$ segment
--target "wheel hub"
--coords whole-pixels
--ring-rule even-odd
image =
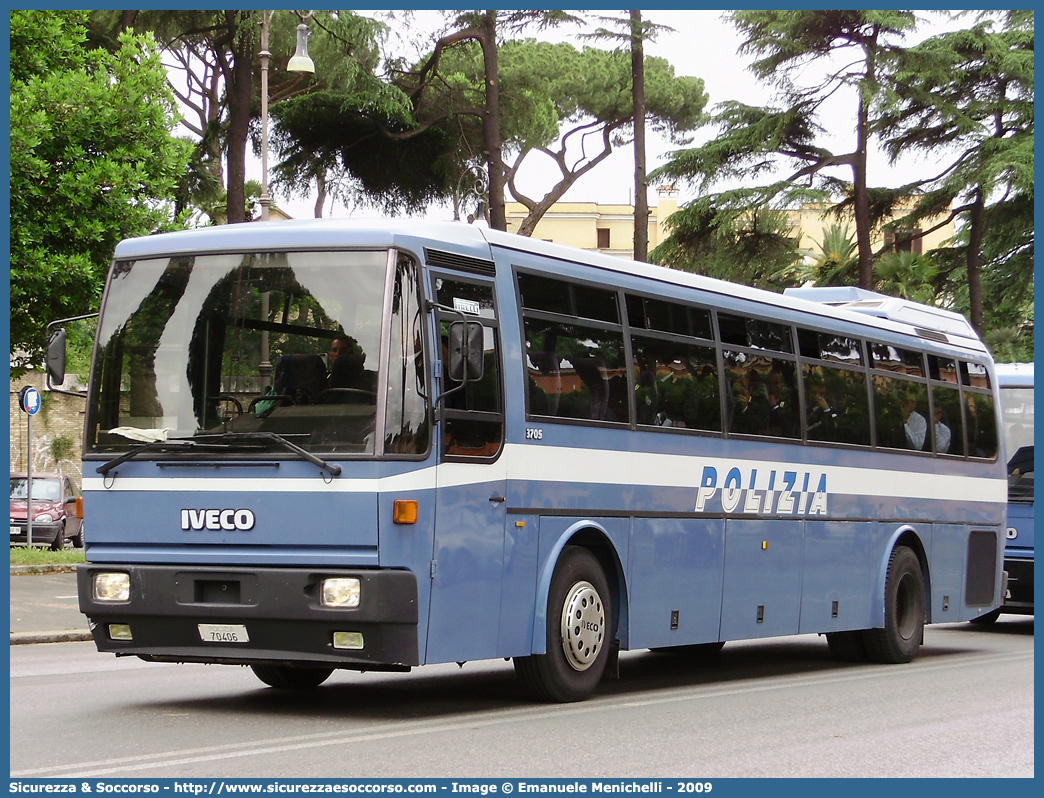
[[[569,591],[564,602],[561,621],[562,643],[567,662],[575,671],[585,671],[592,665],[601,649],[604,639],[605,615],[603,603],[594,586],[586,581],[576,583]]]

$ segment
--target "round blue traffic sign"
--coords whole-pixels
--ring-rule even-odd
[[[31,386],[24,386],[19,393],[19,400],[20,408],[29,415],[33,415],[37,414],[41,407],[41,396],[38,390]]]

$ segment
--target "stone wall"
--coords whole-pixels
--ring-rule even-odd
[[[27,453],[27,415],[19,408],[18,395],[23,386],[31,385],[40,391],[42,402],[41,410],[32,418],[33,447],[32,467],[35,472],[56,471],[71,476],[79,483],[81,472],[81,460],[85,405],[85,399],[46,390],[45,373],[33,371],[10,383],[10,462],[12,471],[26,471]],[[71,448],[58,463],[54,457],[54,440],[60,436],[69,440]],[[69,374],[61,387],[70,390],[86,390],[75,375]]]

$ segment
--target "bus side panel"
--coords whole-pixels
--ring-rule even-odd
[[[629,603],[629,645],[631,649],[674,646],[717,641],[719,632],[724,554],[724,519],[701,520],[662,518],[635,518],[632,530],[628,571]]]
[[[930,618],[932,623],[956,622],[964,619],[966,614],[964,596],[968,526],[959,524],[934,524],[932,532],[931,552],[929,557],[930,585]]]
[[[726,526],[722,612],[720,640],[733,640],[795,634],[798,630],[800,605],[803,522],[794,520],[728,519]]]
[[[806,521],[800,624],[799,633],[815,633],[868,628],[871,624],[871,598],[874,593],[877,567],[883,542],[878,524],[871,522],[833,521]]]
[[[533,621],[536,598],[537,566],[540,520],[537,515],[511,515],[505,529],[504,552],[504,571],[500,610],[499,634],[497,652],[497,657],[528,656],[533,650]]]

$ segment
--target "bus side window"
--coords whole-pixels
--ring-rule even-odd
[[[922,383],[879,374],[875,374],[873,378],[876,433],[876,446],[917,451],[931,451],[931,438],[929,433],[928,416],[927,386]]]
[[[800,437],[795,367],[793,362],[761,355],[723,350],[727,378],[730,387],[729,408],[729,431],[733,433],[795,438]]]
[[[991,459],[997,456],[998,450],[998,444],[995,413],[992,396],[988,394],[966,392],[965,396],[967,411],[967,419],[969,450],[969,456]]]
[[[448,307],[465,308],[468,320],[482,323],[483,368],[481,379],[467,382],[462,389],[459,382],[450,377],[448,360],[450,323],[461,320],[458,315],[440,314],[439,319],[439,358],[442,364],[442,393],[441,404],[443,452],[446,457],[493,458],[499,454],[503,443],[504,428],[500,370],[500,343],[492,285],[441,277],[436,279],[436,293],[439,303]]]
[[[807,410],[807,428],[808,440],[813,441],[854,444],[868,446],[870,442],[870,414],[865,372],[806,363],[803,367]]]
[[[933,431],[936,453],[960,456],[965,454],[964,426],[959,391],[954,388],[932,385],[933,409]]]
[[[718,374],[714,349],[705,346],[633,336],[632,344],[635,360],[635,398],[638,424],[643,425],[721,432],[721,419]]]

